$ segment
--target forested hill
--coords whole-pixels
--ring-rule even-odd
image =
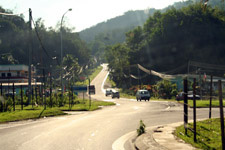
[[[142,26],[150,16],[152,16],[156,10],[156,9],[152,8],[151,9],[143,10],[138,10],[134,11],[132,10],[127,12],[120,16],[110,19],[105,22],[103,22],[99,23],[94,26],[79,32],[80,38],[86,42],[89,43],[93,42],[95,39],[99,40],[108,45],[118,43],[123,43],[125,40],[125,33],[133,29],[138,26]],[[167,10],[172,8],[173,7],[177,9],[180,9],[194,3],[202,1],[200,0],[188,0],[186,1],[176,2],[172,5],[171,5],[159,11],[164,12]],[[220,0],[212,0],[208,2],[208,5],[215,7],[225,8],[225,4],[220,2],[222,1]]]
[[[125,33],[133,29],[138,26],[142,26],[150,16],[152,16],[156,10],[157,9],[151,8],[151,9],[141,10],[132,10],[127,12],[120,16],[110,19],[105,22],[98,23],[98,24],[94,26],[79,32],[80,38],[86,42],[89,43],[96,39],[99,39],[100,37],[104,37],[103,40],[106,40],[102,42],[109,44],[121,43],[125,41]],[[194,1],[190,0],[189,1],[181,2],[177,2],[172,5],[165,8],[160,11],[164,12],[172,7],[179,9],[193,3],[193,2]]]
[[[140,81],[144,84],[153,83],[154,79],[148,77],[144,78],[144,72],[139,72],[136,64],[140,64],[150,69],[166,73],[171,72],[168,74],[185,74],[190,73],[195,74],[200,72],[199,66],[195,66],[190,69],[187,63],[190,61],[201,62],[197,64],[206,63],[216,65],[225,65],[225,46],[224,42],[225,36],[225,10],[217,8],[213,8],[209,6],[205,7],[205,5],[201,3],[197,3],[181,9],[172,8],[164,12],[158,11],[145,22],[143,26],[136,28],[126,34],[126,41],[121,44],[116,44],[112,46],[108,46],[105,50],[105,58],[109,68],[111,78],[120,88],[130,82],[129,74],[143,77]],[[224,70],[215,66],[210,68],[202,69],[202,72],[208,75],[212,75],[224,77]],[[210,65],[204,65],[204,67],[208,67]],[[134,85],[138,83],[134,81]]]
[[[110,19],[105,22],[102,22],[90,28],[84,30],[79,33],[79,34],[81,38],[82,39],[88,43],[89,43],[95,39],[95,37],[101,33],[104,33],[105,36],[107,36],[107,38],[110,38],[109,36],[113,36],[111,38],[114,38],[118,40],[111,43],[114,44],[114,42],[120,42],[125,40],[125,33],[130,30],[136,27],[137,26],[142,26],[149,16],[153,14],[155,11],[155,9],[148,9],[150,10],[145,10],[129,11],[120,16]],[[118,38],[119,36],[119,40]]]

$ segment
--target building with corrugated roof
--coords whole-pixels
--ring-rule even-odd
[[[17,65],[0,65],[0,83],[26,83],[28,82],[29,74],[28,76],[28,71],[29,67],[27,65],[19,64]],[[32,80],[35,74],[35,69],[32,69],[31,74]]]

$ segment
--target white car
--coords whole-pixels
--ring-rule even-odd
[[[136,94],[136,98],[138,102],[138,100],[142,101],[140,100],[146,100],[144,101],[148,100],[149,102],[150,98],[150,94],[148,90],[138,90]]]
[[[113,94],[112,93],[112,89],[106,89],[105,97],[106,96]]]

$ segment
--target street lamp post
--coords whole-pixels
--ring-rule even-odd
[[[63,85],[63,76],[62,78],[63,71],[63,67],[62,69],[63,65],[62,66],[63,58],[63,48],[62,35],[62,25],[63,19],[66,13],[70,11],[72,11],[71,7],[70,9],[67,10],[63,15],[61,19],[60,31],[61,35],[61,74],[60,72],[61,76],[61,84],[62,96],[63,98],[63,88],[64,90]]]

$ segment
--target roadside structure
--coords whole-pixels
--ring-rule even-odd
[[[20,64],[18,65],[0,65],[0,83],[27,83],[28,81],[29,76],[28,75],[28,66],[26,65]],[[31,81],[34,82],[35,69],[32,69],[31,76],[33,80]]]

